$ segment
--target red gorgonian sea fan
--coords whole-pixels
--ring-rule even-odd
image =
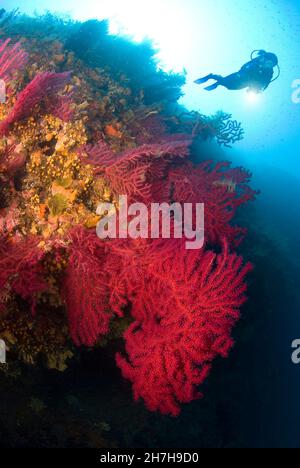
[[[113,192],[127,194],[131,201],[181,203],[205,203],[206,243],[222,246],[222,253],[218,255],[210,250],[186,251],[182,241],[111,241],[106,243],[107,259],[104,267],[110,293],[110,307],[115,314],[121,315],[125,307],[130,306],[134,321],[125,334],[127,359],[117,353],[117,363],[125,377],[132,381],[135,400],[142,398],[150,410],[175,416],[179,414],[181,404],[189,402],[201,396],[198,389],[208,375],[213,361],[217,356],[227,357],[233,343],[231,332],[239,317],[239,310],[246,299],[246,275],[253,269],[249,263],[244,266],[242,258],[230,253],[228,245],[235,246],[242,240],[245,229],[231,225],[238,207],[254,199],[256,194],[248,185],[251,174],[241,168],[231,169],[228,163],[215,164],[211,161],[195,164],[188,160],[189,147],[192,142],[186,138],[158,145],[145,145],[120,155],[114,155],[104,143],[88,150],[87,163],[95,166],[95,173],[105,177]]]
[[[187,203],[203,203],[205,207],[205,238],[207,243],[214,244],[220,244],[223,238],[227,239],[231,246],[237,247],[243,239],[247,231],[246,229],[232,224],[239,207],[255,199],[257,193],[249,187],[250,173],[242,168],[231,169],[229,162],[214,163],[210,160],[199,164],[194,164],[188,159],[192,139],[186,135],[175,135],[174,140],[158,144],[144,145],[120,154],[114,154],[104,142],[100,142],[96,145],[83,148],[80,154],[83,162],[94,166],[96,175],[104,176],[115,195],[127,195],[130,202],[157,203],[179,203],[183,205]]]
[[[108,280],[105,265],[106,261],[105,248],[105,244],[98,239],[95,233],[83,228],[75,228],[70,234],[69,261],[62,284],[62,295],[66,303],[69,321],[71,337],[76,345],[94,346],[97,340],[108,333],[111,320],[114,314],[109,306],[109,291],[107,285]]]
[[[213,244],[220,244],[223,238],[227,239],[231,246],[235,247],[239,245],[243,239],[247,231],[246,229],[232,224],[239,207],[255,199],[258,192],[251,189],[248,184],[251,177],[250,173],[242,168],[231,169],[228,162],[215,163],[208,161],[198,164],[194,164],[189,161],[184,161],[176,165],[170,165],[165,178],[158,180],[153,184],[152,189],[153,199],[158,202],[177,203],[183,204],[186,203],[203,203],[205,207],[205,238],[208,243]]]
[[[116,359],[124,377],[132,381],[135,400],[144,399],[148,409],[175,416],[180,413],[180,405],[201,397],[198,386],[202,384],[208,375],[213,361],[217,356],[226,357],[234,344],[230,334],[240,315],[239,309],[246,300],[246,276],[252,269],[251,263],[244,265],[241,257],[230,253],[227,241],[223,241],[223,250],[219,255],[211,251],[199,250],[187,251],[183,240],[113,240],[106,242],[100,241],[95,233],[77,226],[71,233],[69,251],[69,265],[65,273],[61,290],[67,306],[71,335],[76,345],[94,346],[98,340],[109,332],[109,326],[114,315],[122,317],[125,307],[129,307],[133,322],[125,333],[127,359],[118,353]]]
[[[126,349],[128,360],[117,353],[117,364],[121,369],[124,377],[132,381],[135,400],[143,398],[150,410],[175,416],[179,414],[181,404],[189,402],[201,396],[197,388],[207,377],[212,361],[218,356],[227,357],[233,343],[231,336],[232,329],[239,317],[239,309],[246,299],[245,294],[247,287],[244,279],[252,268],[250,264],[243,266],[242,258],[230,253],[226,241],[220,256],[210,251],[186,251],[181,241],[175,241],[172,248],[166,240],[166,245],[148,245],[134,251],[125,244],[118,251],[123,261],[118,260],[118,271],[112,277],[111,291],[112,289],[111,306],[117,313],[126,300],[130,297],[134,322],[125,333]]]
[[[129,200],[143,202],[152,202],[152,184],[158,179],[163,178],[167,168],[174,160],[187,158],[190,152],[189,149],[192,143],[192,138],[186,135],[180,135],[180,138],[158,144],[152,144],[144,145],[131,149],[119,154],[114,154],[104,142],[100,142],[93,147],[86,147],[81,150],[81,157],[84,162],[93,166],[96,174],[104,176],[108,182],[110,187],[115,194],[127,195]]]
[[[217,254],[210,250],[186,250],[184,240],[152,240],[148,239],[103,241],[97,238],[96,233],[80,226],[73,228],[66,236],[63,243],[68,263],[60,284],[61,295],[66,305],[71,337],[76,345],[95,346],[98,340],[109,333],[111,321],[116,316],[122,317],[125,309],[130,311],[133,322],[125,333],[126,357],[118,352],[116,360],[124,376],[132,382],[135,400],[142,398],[150,410],[174,416],[180,413],[180,405],[201,397],[199,387],[208,375],[213,361],[217,356],[227,357],[233,343],[231,332],[239,317],[239,309],[246,299],[246,276],[251,270],[251,264],[243,265],[243,259],[230,252],[229,245],[233,245],[238,232],[229,225],[238,206],[254,197],[254,193],[248,187],[249,174],[241,169],[231,170],[227,164],[214,165],[209,162],[196,166],[188,160],[190,139],[176,139],[159,145],[145,145],[116,156],[104,145],[93,154],[82,155],[82,160],[95,166],[95,176],[104,178],[115,194],[126,193],[131,201],[143,201],[147,204],[159,194],[161,201],[203,203],[207,204],[207,223],[210,244],[222,245],[222,252]],[[30,302],[34,313],[37,294],[46,290],[42,261],[46,250],[39,248],[39,239],[2,240],[0,267],[1,312],[11,291]]]
[[[37,294],[47,290],[48,285],[44,277],[44,273],[42,263],[45,253],[43,249],[39,247],[40,238],[32,237],[26,239],[20,238],[9,239],[3,236],[0,240],[0,311],[4,307],[7,297],[13,292],[29,302],[32,308],[32,312],[35,312],[35,308],[37,300]]]
[[[15,123],[31,116],[34,112],[37,105],[42,104],[44,105],[44,109],[40,109],[40,112],[45,113],[50,109],[51,110],[56,105],[52,102],[59,103],[57,94],[62,91],[69,82],[71,78],[71,72],[62,73],[46,72],[38,75],[32,80],[18,96],[16,102],[6,118],[0,123],[0,135],[5,136],[9,131],[11,126]]]
[[[131,382],[135,400],[143,399],[149,410],[177,417],[182,405],[201,397],[201,386],[209,374],[213,362],[218,356],[227,357],[233,345],[231,333],[240,315],[240,309],[246,298],[246,276],[252,267],[232,251],[241,240],[246,230],[233,224],[237,208],[256,196],[248,185],[250,174],[242,168],[231,169],[227,163],[215,164],[210,161],[195,165],[190,157],[194,137],[203,140],[217,136],[218,142],[228,146],[242,137],[241,126],[223,114],[210,118],[189,112],[181,114],[180,106],[170,105],[173,92],[166,79],[166,97],[163,90],[150,106],[141,89],[131,89],[130,78],[105,67],[87,69],[76,53],[69,54],[60,41],[41,41],[27,37],[26,42],[34,63],[21,78],[18,72],[26,65],[27,55],[19,42],[15,44],[10,39],[0,42],[0,76],[9,91],[6,106],[1,106],[0,138],[0,308],[1,326],[26,311],[25,304],[16,310],[25,300],[34,318],[33,327],[47,314],[54,329],[46,329],[42,339],[51,339],[52,333],[69,345],[58,329],[68,320],[71,338],[76,346],[94,347],[115,336],[114,319],[122,319],[118,333],[131,323],[124,335],[125,348],[116,355],[117,364],[124,377]],[[128,204],[143,203],[148,208],[153,203],[204,204],[206,242],[202,250],[186,250],[186,239],[98,239],[94,227],[100,217],[95,214],[97,202],[109,201],[118,209],[118,196],[128,196]],[[56,71],[38,73],[26,86],[21,83],[38,70],[44,70],[48,57]],[[103,141],[78,149],[83,142],[97,142],[100,135],[121,152],[116,153]],[[75,71],[71,86],[71,72],[57,73],[69,66]],[[62,125],[54,117],[68,123],[74,115],[72,125]],[[174,80],[174,101],[179,96]],[[42,44],[46,49],[41,53],[38,47]],[[25,343],[20,340],[15,346],[21,346]],[[33,335],[39,328],[30,329]],[[90,119],[100,119],[94,124]]]
[[[95,346],[98,340],[109,333],[114,316],[122,317],[125,310],[131,313],[132,323],[125,334],[126,356],[118,353],[116,358],[123,375],[132,382],[135,399],[142,398],[150,410],[176,416],[180,411],[180,405],[201,397],[198,389],[209,373],[212,362],[218,356],[226,357],[233,345],[231,331],[239,317],[239,309],[245,300],[246,286],[245,277],[251,269],[251,264],[243,265],[243,260],[229,250],[241,240],[244,230],[231,224],[238,207],[254,198],[255,194],[248,186],[249,174],[242,169],[233,170],[225,163],[215,165],[210,162],[195,165],[188,159],[193,138],[188,135],[165,135],[157,133],[158,140],[153,144],[149,130],[149,143],[116,154],[103,142],[79,150],[82,163],[93,166],[95,179],[99,177],[114,199],[121,195],[127,195],[129,203],[141,202],[149,206],[150,202],[183,204],[205,203],[207,245],[201,250],[186,250],[184,240],[99,240],[94,232],[80,226],[69,227],[41,242],[39,236],[22,237],[14,232],[10,217],[4,212],[1,232],[11,236],[0,238],[0,313],[14,293],[30,303],[34,314],[39,295],[47,290],[45,256],[49,253],[56,257],[55,242],[59,244],[67,265],[63,274],[59,273],[57,286],[66,307],[71,337],[76,345]],[[14,124],[33,116],[37,118],[47,112],[66,120],[72,117],[71,95],[61,96],[71,74],[67,73],[43,73],[36,76],[18,96],[6,119],[0,123],[0,135],[5,136],[13,129]],[[4,182],[9,181],[18,169],[24,165],[26,157],[12,144],[0,156]],[[220,254],[207,250],[208,244],[213,248],[222,249]]]
[[[2,151],[0,149],[0,179],[7,181],[11,180],[20,169],[23,168],[26,162],[26,156],[19,146],[12,142],[7,144]]]
[[[13,45],[10,45],[12,39],[8,39],[4,41],[0,41],[0,79],[8,82],[16,70],[21,70],[25,65],[27,61],[28,57],[27,53],[23,50],[19,42]]]

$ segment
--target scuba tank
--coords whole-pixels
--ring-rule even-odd
[[[267,51],[258,49],[253,51],[250,56],[251,60],[254,60],[261,57],[265,57],[267,59],[273,60],[275,64],[274,67],[277,67],[277,70],[278,72],[276,77],[271,80],[270,84],[278,80],[281,74],[280,66],[279,65],[277,56],[275,54],[266,52]],[[255,55],[255,54],[257,54],[256,58]]]

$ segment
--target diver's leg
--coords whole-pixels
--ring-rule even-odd
[[[209,86],[204,88],[204,89],[208,91],[212,91],[216,89],[218,86],[222,85],[224,78],[220,75],[211,75],[211,78],[217,81],[213,84]]]
[[[239,72],[230,75],[226,77],[223,77],[219,75],[210,75],[210,78],[216,80],[216,83],[212,85],[205,88],[205,90],[210,91],[211,91],[215,90],[218,86],[222,86],[228,89],[229,90],[240,90],[246,88],[248,85],[248,78],[243,73]]]
[[[212,91],[216,89],[220,84],[221,83],[217,81],[215,84],[209,86],[204,88],[204,89],[208,91]]]
[[[202,78],[200,78],[194,81],[196,82],[193,83],[197,84],[201,84],[205,83],[209,80],[211,79],[212,74],[210,74]]]
[[[195,81],[196,84],[201,84],[205,83],[210,80],[212,79],[217,80],[221,79],[222,77],[220,75],[210,74],[206,76]]]
[[[219,85],[223,86],[229,90],[240,90],[246,87],[247,87],[247,81],[243,75],[242,73],[235,73],[219,80]]]

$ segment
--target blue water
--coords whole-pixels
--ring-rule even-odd
[[[254,334],[256,341],[245,344],[248,356],[245,362],[253,388],[249,393],[249,412],[244,416],[249,418],[249,445],[273,445],[300,446],[300,439],[296,429],[300,414],[300,406],[297,398],[300,393],[300,369],[290,363],[290,344],[296,338],[300,338],[300,296],[289,291],[288,287],[296,289],[300,274],[299,236],[300,220],[299,212],[300,188],[300,105],[292,102],[292,83],[300,77],[300,0],[154,0],[150,1],[138,0],[86,0],[82,2],[67,0],[2,0],[0,5],[8,9],[19,7],[22,12],[33,13],[35,9],[41,14],[44,9],[67,13],[73,17],[83,20],[91,18],[111,18],[111,31],[129,34],[136,40],[149,36],[157,46],[160,66],[168,70],[186,71],[187,83],[182,103],[190,109],[197,110],[204,114],[212,114],[221,109],[232,114],[245,128],[245,139],[230,150],[212,150],[219,159],[231,159],[235,164],[241,164],[252,170],[254,186],[262,191],[255,205],[255,215],[249,213],[249,222],[255,223],[248,251],[254,252],[258,265],[270,265],[262,275],[269,275],[266,282],[275,299],[269,303],[263,301],[263,290],[257,304],[253,306],[255,322],[260,324]],[[210,93],[193,84],[194,79],[212,72],[225,75],[237,70],[246,62],[254,49],[265,49],[278,54],[281,71],[279,79],[254,102],[249,102],[246,91],[230,92],[222,88]],[[256,235],[266,239],[270,249],[259,254],[255,249]],[[254,281],[256,290],[259,291],[259,281],[265,279],[257,275]],[[259,387],[256,382],[269,376],[268,382]],[[260,323],[258,316],[266,314]]]

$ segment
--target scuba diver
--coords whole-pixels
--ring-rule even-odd
[[[263,50],[254,50],[251,55],[251,61],[247,63],[237,72],[225,77],[219,75],[211,74],[208,75],[195,81],[196,84],[202,84],[212,79],[217,82],[205,88],[208,91],[213,91],[219,86],[223,86],[229,90],[240,90],[248,87],[248,92],[252,91],[259,93],[265,91],[271,83],[278,79],[280,75],[280,70],[277,56],[273,53],[270,53]],[[278,76],[274,79],[274,68],[278,66]],[[255,53],[257,53],[257,57],[253,58]]]

